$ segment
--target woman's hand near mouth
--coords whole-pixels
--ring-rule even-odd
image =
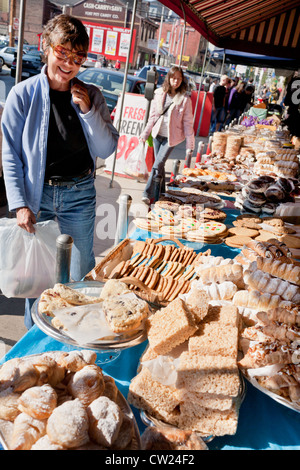
[[[89,112],[91,108],[91,103],[88,94],[87,90],[80,84],[76,82],[72,85],[71,90],[72,95],[73,99],[73,102],[79,106],[82,113],[85,114]]]

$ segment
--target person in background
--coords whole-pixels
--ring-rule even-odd
[[[148,122],[144,130],[140,136],[140,141],[146,142],[151,132],[152,133],[155,159],[151,173],[145,187],[142,200],[149,205],[154,195],[154,189],[153,184],[155,176],[160,176],[162,182],[160,191],[165,192],[165,164],[174,147],[182,142],[186,139],[186,144],[187,152],[194,150],[195,141],[193,125],[193,115],[191,99],[187,93],[187,83],[184,76],[183,70],[177,66],[172,66],[167,74],[162,87],[157,88],[151,106],[150,114]]]
[[[229,78],[227,75],[222,75],[219,84],[215,89],[213,96],[212,114],[211,119],[211,129],[210,133],[221,130],[224,120],[226,116],[225,111],[225,105],[226,85],[228,84]]]
[[[115,68],[116,70],[120,70],[121,67],[120,60],[117,60],[115,64]]]
[[[159,74],[155,65],[154,67],[153,65],[152,70],[155,74],[155,88],[156,90],[157,86],[159,78]]]
[[[57,220],[61,233],[70,235],[73,239],[70,276],[72,280],[79,281],[96,265],[93,248],[96,202],[96,194],[94,178],[97,157],[108,158],[116,149],[119,135],[112,123],[104,97],[98,87],[79,81],[76,76],[86,59],[89,46],[89,39],[86,29],[81,21],[71,16],[62,14],[55,17],[46,24],[42,37],[42,46],[46,63],[40,73],[14,86],[8,96],[2,117],[3,147],[3,167],[9,210],[15,212],[18,226],[32,234],[35,232],[35,224],[40,221]],[[32,326],[32,322],[30,309],[34,299],[26,299],[25,324],[28,329]]]
[[[240,82],[239,84],[232,89],[229,97],[228,104],[228,111],[226,119],[224,125],[226,126],[230,124],[234,119],[239,119],[241,112],[242,103],[243,99],[243,91],[244,91],[246,87],[246,83],[244,82]]]
[[[252,104],[252,99],[254,92],[254,87],[251,85],[246,85],[245,89],[242,92],[240,96],[240,103],[241,105],[240,110],[240,114],[242,114],[247,111]]]
[[[209,92],[213,93],[215,89],[218,84],[218,79],[214,79],[211,84],[209,88]]]
[[[232,81],[229,77],[225,85],[226,90],[225,93],[224,107],[225,111],[225,115],[224,122],[228,113],[228,106],[230,94],[232,87]],[[221,130],[224,124],[225,123],[223,123],[219,130]]]

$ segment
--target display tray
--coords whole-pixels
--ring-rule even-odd
[[[247,380],[256,388],[263,393],[268,396],[275,401],[288,408],[300,413],[300,405],[295,404],[293,403],[289,400],[275,393],[268,390],[260,385],[255,378],[251,377],[250,377],[245,373],[244,375]]]
[[[116,402],[121,409],[124,415],[125,415],[132,421],[134,430],[132,440],[128,447],[124,450],[141,450],[141,443],[140,434],[137,423],[131,408],[127,401],[121,392],[118,390]],[[9,443],[11,436],[13,426],[12,422],[0,419],[0,443],[4,450],[10,450]],[[40,356],[40,354],[36,354],[34,355],[24,356],[24,359],[33,357]]]
[[[104,282],[113,277],[118,279],[132,286],[134,292],[140,297],[145,300],[155,309],[168,304],[169,300],[165,292],[158,291],[151,287],[151,283],[146,284],[146,280],[142,281],[130,274],[120,274],[120,276],[114,275],[114,269],[123,262],[129,262],[133,254],[134,247],[139,241],[134,239],[126,238],[117,245],[86,275],[85,280],[92,280]],[[158,239],[154,239],[150,242],[154,245],[165,244],[170,244],[179,249],[183,250],[187,247],[179,240],[170,236],[166,236]],[[193,253],[196,257],[196,252],[190,249],[189,253]],[[210,254],[210,250],[206,250],[205,254]],[[189,281],[190,277],[185,279]],[[193,261],[189,264],[193,265]],[[191,270],[191,278],[193,274]]]
[[[142,329],[135,330],[127,334],[116,334],[112,332],[112,336],[105,337],[95,341],[82,344],[78,342],[70,336],[64,330],[54,327],[51,323],[52,317],[39,313],[38,308],[40,297],[33,304],[31,312],[34,323],[47,335],[60,342],[82,348],[97,350],[114,350],[123,349],[135,346],[146,340],[147,336],[144,326]],[[89,290],[101,290],[104,284],[103,282],[95,281],[80,281],[76,282],[73,282],[66,284],[68,287],[82,291]]]

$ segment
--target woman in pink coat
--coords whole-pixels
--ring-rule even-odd
[[[149,120],[145,128],[140,137],[141,141],[145,142],[152,131],[155,160],[152,170],[145,188],[142,200],[149,205],[154,195],[153,192],[153,178],[158,175],[162,178],[161,192],[165,192],[165,163],[175,146],[186,140],[186,146],[187,150],[194,150],[195,140],[193,126],[193,119],[192,102],[187,92],[187,86],[182,69],[177,66],[173,66],[169,71],[161,88],[156,89],[154,98],[152,102]]]

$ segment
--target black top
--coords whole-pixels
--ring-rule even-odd
[[[93,167],[93,163],[82,127],[78,116],[71,103],[72,97],[70,91],[62,92],[50,89],[50,97],[51,105],[48,135],[46,167],[45,178],[46,180],[57,177],[67,180],[81,175]]]
[[[225,86],[221,85],[219,85],[215,88],[214,95],[214,102],[215,108],[221,108],[223,107],[225,103],[224,102],[225,98],[226,90]]]

